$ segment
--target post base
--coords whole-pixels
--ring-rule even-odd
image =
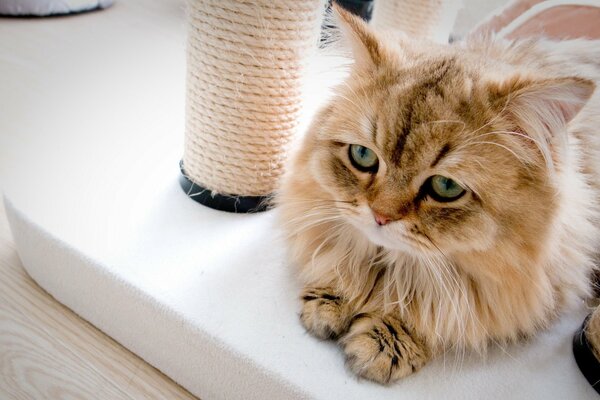
[[[270,207],[269,201],[272,196],[237,196],[215,193],[210,190],[205,188],[190,180],[184,170],[183,161],[180,161],[180,168],[181,174],[179,180],[181,187],[190,198],[203,205],[217,210],[235,213],[254,213],[268,210]]]

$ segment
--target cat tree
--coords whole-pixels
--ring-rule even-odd
[[[307,64],[318,43],[325,0],[292,0],[245,2],[240,1],[188,0],[187,87],[185,141],[180,180],[182,187],[191,198],[207,206],[224,211],[241,212],[261,211],[266,208],[264,200],[273,193],[283,172],[288,149],[292,139],[296,135],[302,110],[302,86]],[[400,29],[410,34],[434,39],[442,42],[447,41],[460,1],[456,0],[376,0],[373,14],[373,24],[384,29]]]
[[[12,54],[0,67],[0,111],[0,150],[0,181],[16,248],[28,274],[53,297],[201,399],[389,399],[442,398],[446,399],[493,398],[595,399],[597,395],[573,365],[567,342],[587,311],[568,315],[528,346],[491,351],[486,362],[449,354],[398,385],[383,387],[358,380],[344,369],[340,350],[307,335],[298,321],[297,281],[293,276],[270,213],[239,216],[202,207],[186,198],[178,184],[176,166],[181,157],[186,120],[184,94],[194,95],[185,85],[185,24],[180,0],[126,0],[106,12],[92,13],[83,18],[3,20],[0,24],[0,54]],[[237,139],[237,129],[225,136],[194,127],[203,140]],[[227,61],[237,47],[229,47],[230,37],[214,43]],[[55,386],[39,385],[40,397],[52,398]],[[246,0],[222,0],[219,4],[260,4]],[[308,99],[321,99],[326,88],[324,84]],[[214,100],[227,105],[234,103],[223,95],[214,95]],[[184,167],[189,174],[198,172],[184,156]],[[219,149],[216,157],[230,159],[230,150]],[[235,194],[261,197],[270,190]],[[254,171],[233,171],[254,180]],[[120,380],[126,393],[130,376]],[[220,23],[219,30],[233,30],[226,23]],[[216,186],[218,194],[233,189]],[[106,384],[101,394],[111,395]],[[210,17],[211,25],[223,19]],[[224,70],[223,63],[212,68]],[[93,80],[86,71],[94,71]]]

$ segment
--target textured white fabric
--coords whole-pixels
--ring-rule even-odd
[[[57,224],[50,224],[51,233],[35,221],[45,218],[32,210],[20,211],[14,206],[23,202],[8,203],[9,217],[19,252],[29,274],[54,297],[203,399],[406,399],[596,399],[596,394],[579,372],[571,354],[571,336],[585,314],[581,310],[566,318],[528,344],[493,350],[487,360],[467,355],[465,359],[452,354],[442,357],[415,375],[387,388],[356,379],[344,369],[343,355],[334,344],[317,340],[304,333],[298,321],[298,289],[274,237],[273,217],[270,213],[251,216],[228,215],[199,207],[184,196],[173,182],[177,175],[173,172],[162,177],[152,176],[158,187],[153,194],[157,198],[144,205],[153,211],[135,222],[115,215],[135,212],[135,202],[128,200],[116,208],[90,218],[82,206],[75,214],[62,210],[51,218],[75,218],[83,223],[63,240],[53,236],[66,233]],[[112,230],[98,228],[107,217]],[[115,235],[118,230],[132,230],[136,233]],[[91,238],[106,242],[99,247]]]
[[[106,8],[112,4],[114,0],[0,0],[0,15],[23,15],[44,16],[56,14],[65,14],[78,12],[100,8]]]
[[[51,295],[204,400],[219,399],[395,399],[594,399],[598,397],[577,369],[571,353],[571,336],[586,314],[582,307],[527,344],[494,350],[486,360],[467,355],[465,359],[448,353],[415,375],[387,388],[358,380],[344,368],[343,354],[335,344],[317,340],[306,334],[298,322],[298,286],[282,250],[272,212],[255,215],[231,215],[204,208],[187,198],[178,186],[178,162],[182,154],[185,62],[183,7],[177,1],[130,0],[118,6],[83,18],[3,21],[0,25],[0,184],[8,199],[8,214],[19,253],[28,272]],[[323,85],[317,85],[314,97],[321,98]]]

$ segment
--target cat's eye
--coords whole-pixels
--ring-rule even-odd
[[[349,157],[351,162],[354,167],[360,171],[365,172],[369,172],[373,173],[377,171],[378,167],[378,158],[374,151],[366,147],[356,144],[352,144],[349,148]]]
[[[463,196],[467,191],[455,181],[449,178],[439,175],[435,175],[430,178],[428,182],[428,194],[435,200],[441,202],[449,202],[454,201]]]

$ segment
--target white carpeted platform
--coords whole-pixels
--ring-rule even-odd
[[[485,360],[448,354],[414,376],[388,388],[357,380],[344,369],[343,356],[334,344],[317,340],[305,334],[298,321],[298,288],[277,238],[273,214],[232,215],[205,209],[187,198],[178,187],[178,162],[182,153],[184,85],[184,29],[182,5],[175,1],[130,0],[117,2],[111,9],[87,15],[46,20],[0,20],[0,182],[18,250],[29,275],[57,299],[204,400],[217,399],[593,399],[598,397],[578,371],[571,353],[571,336],[585,314],[583,307],[528,344],[495,351]]]

